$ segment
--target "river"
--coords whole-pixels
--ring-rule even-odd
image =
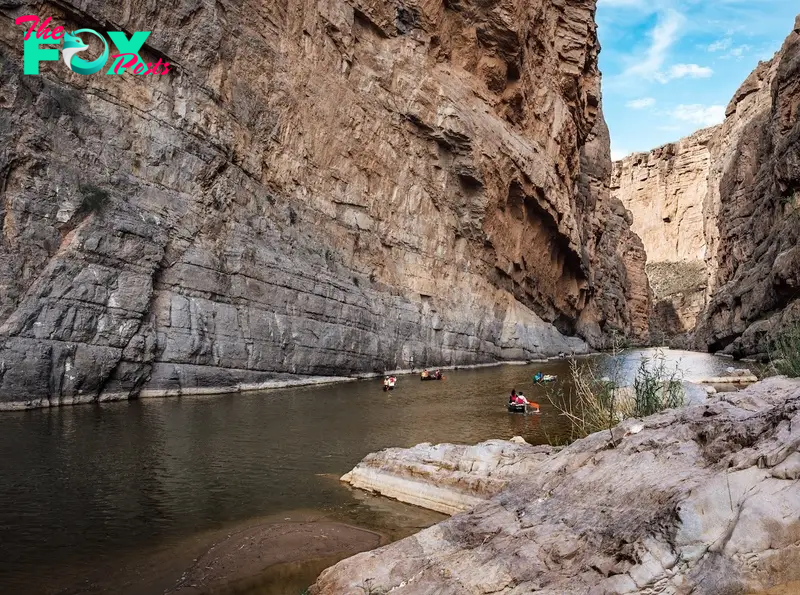
[[[262,517],[312,511],[378,531],[394,540],[442,519],[440,515],[359,493],[341,485],[336,478],[354,466],[367,453],[391,446],[407,447],[422,442],[476,443],[487,439],[521,436],[533,444],[565,436],[565,422],[547,405],[543,387],[532,387],[531,377],[537,370],[567,378],[567,362],[446,370],[443,382],[420,382],[417,376],[400,376],[395,392],[383,393],[380,379],[232,395],[155,399],[0,414],[0,593],[51,594],[117,592],[101,580],[123,565],[180,547],[193,537]],[[735,363],[703,354],[666,351],[670,362],[679,362],[687,378],[719,374]],[[504,410],[509,389],[516,388],[542,405],[542,415],[513,415]],[[629,351],[624,357],[623,373],[630,378],[646,351]],[[304,570],[312,580],[319,567]]]

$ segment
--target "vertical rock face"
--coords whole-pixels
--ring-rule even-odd
[[[612,192],[633,214],[633,229],[642,239],[646,248],[651,263],[688,261],[703,262],[706,255],[706,241],[704,233],[703,205],[708,189],[710,162],[709,143],[717,130],[715,126],[700,131],[675,143],[667,144],[648,153],[635,153],[613,164]]]
[[[596,283],[604,288],[602,293],[591,307],[584,311],[582,318],[586,329],[583,335],[598,337],[601,333],[597,320],[615,320],[621,311],[623,319],[611,328],[629,337],[636,343],[647,343],[650,332],[650,315],[652,296],[645,270],[646,256],[645,248],[640,237],[632,231],[633,215],[616,196],[611,196],[610,188],[611,178],[610,139],[608,128],[604,119],[600,118],[582,154],[583,173],[579,182],[579,193],[592,208],[593,212],[591,227],[584,241],[595,264],[594,268],[598,273]]]
[[[115,3],[62,2],[43,6],[14,2],[3,7],[0,110],[3,240],[0,250],[0,400],[6,408],[31,406],[247,386],[305,375],[339,375],[419,364],[471,363],[587,349],[583,339],[600,346],[610,329],[641,334],[644,292],[641,253],[620,205],[607,197],[608,140],[601,114],[594,1],[504,0],[499,2],[364,0],[184,3],[178,8],[127,0]],[[40,11],[68,29],[152,31],[140,53],[146,61],[170,61],[169,76],[79,76],[57,63],[42,62],[41,76],[22,75],[22,27],[10,25],[15,17]]]
[[[792,32],[771,62],[760,64],[737,92],[726,111],[726,119],[712,143],[713,165],[709,187],[706,234],[709,239],[710,300],[696,335],[697,345],[738,355],[766,353],[770,342],[779,331],[800,318],[800,156],[800,119],[797,114],[800,103],[800,15]]]
[[[707,128],[675,143],[667,144],[648,153],[635,153],[614,164],[611,186],[614,197],[619,199],[633,215],[632,229],[643,241],[647,255],[647,272],[654,295],[653,317],[650,325],[654,340],[659,341],[664,336],[671,344],[686,342],[686,334],[694,329],[698,317],[704,308],[708,274],[706,263],[707,243],[705,235],[704,205],[708,191],[711,162],[709,144],[716,133],[717,128]]]
[[[613,193],[633,212],[633,229],[642,236],[648,256],[648,274],[656,297],[652,327],[674,338],[692,341],[696,347],[736,355],[766,354],[777,333],[800,318],[800,162],[800,119],[797,111],[800,100],[800,16],[792,32],[772,61],[760,64],[739,89],[726,110],[725,123],[646,154],[635,154],[616,164],[612,181]]]

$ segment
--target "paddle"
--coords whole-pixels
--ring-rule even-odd
[[[530,401],[527,401],[526,405],[531,408],[534,408],[538,410],[540,409],[540,405],[538,403]]]

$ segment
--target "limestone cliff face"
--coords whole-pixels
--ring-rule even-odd
[[[614,163],[611,186],[613,196],[619,199],[632,214],[633,220],[632,228],[643,241],[647,255],[647,274],[654,293],[654,308],[650,326],[655,342],[664,339],[673,344],[685,342],[688,333],[695,328],[698,317],[704,308],[708,276],[706,257],[708,247],[705,234],[704,206],[708,192],[711,163],[709,144],[716,133],[717,128],[707,128],[675,143],[667,144],[648,153],[636,153]]]
[[[504,0],[500,2],[365,0],[183,2],[177,7],[132,0],[105,4],[75,0],[50,4],[10,3],[3,8],[0,107],[3,239],[0,249],[0,402],[18,407],[247,387],[312,375],[333,376],[423,364],[471,363],[587,349],[579,334],[599,346],[610,328],[642,334],[642,298],[641,247],[633,245],[623,209],[607,197],[608,142],[601,116],[594,1]],[[16,16],[33,13],[73,29],[153,31],[141,53],[145,61],[168,60],[173,66],[169,76],[79,76],[57,63],[43,63],[41,76],[22,75],[22,27],[11,24]],[[603,221],[610,216],[612,233],[603,233]]]
[[[698,348],[725,352],[737,356],[766,354],[777,333],[800,318],[800,164],[800,122],[797,111],[800,100],[800,17],[782,48],[770,62],[761,63],[739,89],[728,107],[723,124],[646,154],[635,154],[615,164],[611,192],[633,212],[633,229],[643,238],[648,258],[647,272],[656,298],[651,328],[679,343],[689,342]]]
[[[611,195],[611,179],[610,138],[608,128],[603,118],[599,118],[582,155],[582,174],[579,185],[579,192],[593,212],[591,227],[583,240],[595,265],[593,269],[597,272],[596,284],[604,288],[602,294],[582,314],[582,320],[589,329],[594,328],[594,332],[585,331],[583,336],[598,336],[601,332],[596,320],[615,320],[621,311],[623,319],[612,329],[630,337],[635,343],[647,343],[650,335],[650,317],[652,301],[652,292],[645,272],[646,254],[642,240],[632,229],[633,220],[632,214],[618,198]]]
[[[709,242],[710,298],[696,334],[697,345],[739,356],[756,353],[765,354],[776,333],[800,318],[800,159],[800,119],[797,114],[800,103],[800,19],[798,15],[794,29],[772,61],[760,64],[737,92],[726,111],[726,119],[712,143],[713,163],[706,207],[707,218],[706,235]]]
[[[704,231],[703,205],[708,188],[710,164],[709,143],[716,131],[716,126],[700,131],[675,143],[667,144],[648,153],[635,153],[613,164],[612,191],[633,214],[633,229],[645,244],[650,262],[704,261],[706,254],[706,243]]]

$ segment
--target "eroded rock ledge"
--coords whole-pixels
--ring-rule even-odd
[[[369,455],[341,479],[354,487],[373,491],[398,500],[447,514],[453,514],[467,510],[500,492],[511,479],[528,474],[553,451],[550,447],[515,443],[502,440],[492,440],[473,446],[445,444],[435,445],[424,443],[409,449],[391,448]]]
[[[366,580],[375,589],[400,594],[521,594],[533,591],[547,595],[688,594],[750,593],[800,579],[800,381],[772,377],[741,392],[718,395],[705,403],[623,424],[614,431],[614,447],[609,447],[609,432],[597,433],[549,456],[531,451],[529,467],[518,459],[512,468],[522,473],[499,494],[467,511],[398,543],[352,557],[323,572],[311,590],[315,595],[359,593]],[[451,463],[455,484],[464,486],[462,465],[482,449],[517,449],[517,445],[492,442],[476,447],[417,447],[408,451],[412,469],[423,461],[447,463],[422,475],[438,482]],[[472,482],[479,490],[494,489],[492,482]],[[399,460],[400,451],[390,451],[383,460]]]

